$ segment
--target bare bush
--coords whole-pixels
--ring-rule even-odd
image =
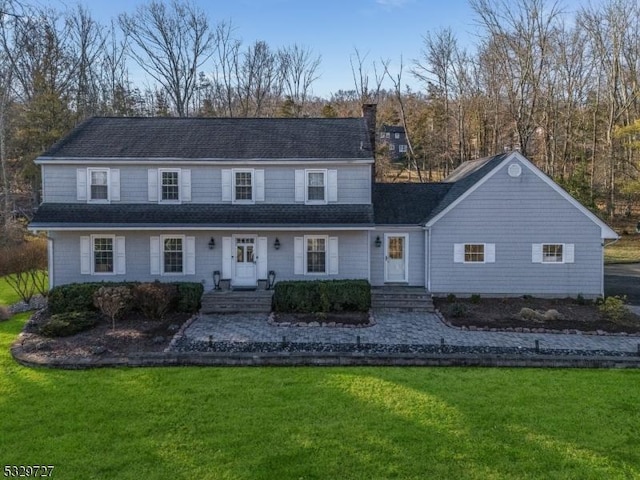
[[[48,279],[46,271],[47,267],[47,245],[45,239],[34,239],[15,246],[5,247],[0,252],[0,276],[4,276],[6,281],[24,302],[28,303],[36,292],[46,296],[47,292]]]
[[[155,283],[146,283],[135,286],[133,292],[136,306],[148,319],[161,320],[168,313],[176,299],[177,293],[177,289],[175,285],[164,284],[157,282]]]
[[[103,314],[108,316],[111,320],[113,329],[115,329],[115,319],[131,308],[131,302],[133,298],[130,288],[124,286],[112,287],[105,287],[98,288],[93,297],[94,299],[94,304]]]

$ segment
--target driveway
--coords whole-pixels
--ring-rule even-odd
[[[604,283],[606,296],[619,295],[626,295],[629,303],[636,305],[640,305],[640,263],[624,264],[605,265],[605,270]]]

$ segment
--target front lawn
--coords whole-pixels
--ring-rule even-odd
[[[623,234],[619,240],[609,245],[604,248],[604,260],[605,264],[625,263],[636,263],[640,262],[640,234]]]
[[[0,324],[0,457],[4,465],[54,465],[53,478],[184,479],[353,479],[406,478],[505,479],[537,478],[616,479],[640,477],[640,371],[425,368],[202,368],[106,369],[86,371],[67,371],[25,368],[14,363],[7,351],[29,315],[23,314]]]
[[[20,297],[19,296],[6,281],[5,277],[0,277],[0,305],[10,305],[19,301]]]

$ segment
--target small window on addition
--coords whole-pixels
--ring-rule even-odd
[[[542,244],[542,263],[563,263],[563,244]]]
[[[465,244],[464,249],[464,263],[483,263],[485,260],[485,244]]]

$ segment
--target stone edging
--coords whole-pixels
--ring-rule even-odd
[[[73,359],[48,359],[39,355],[27,352],[15,343],[11,350],[11,354],[18,363],[30,367],[44,367],[66,369],[82,369],[108,367],[156,367],[179,366],[466,366],[487,367],[568,368],[640,368],[640,357],[592,356],[468,354],[392,354],[367,354],[351,352],[336,353],[322,352],[305,352],[241,353],[217,352],[198,353],[190,352],[158,352],[120,356],[104,356]]]
[[[611,332],[606,332],[601,330],[595,331],[584,331],[572,329],[561,330],[541,328],[526,328],[522,327],[506,328],[493,328],[487,327],[463,326],[461,327],[454,325],[445,318],[440,311],[436,309],[434,313],[441,320],[443,324],[450,328],[462,331],[497,332],[506,333],[528,333],[563,334],[578,335],[601,336],[634,337],[640,337],[640,334],[631,334],[624,332],[619,332],[615,333]]]

